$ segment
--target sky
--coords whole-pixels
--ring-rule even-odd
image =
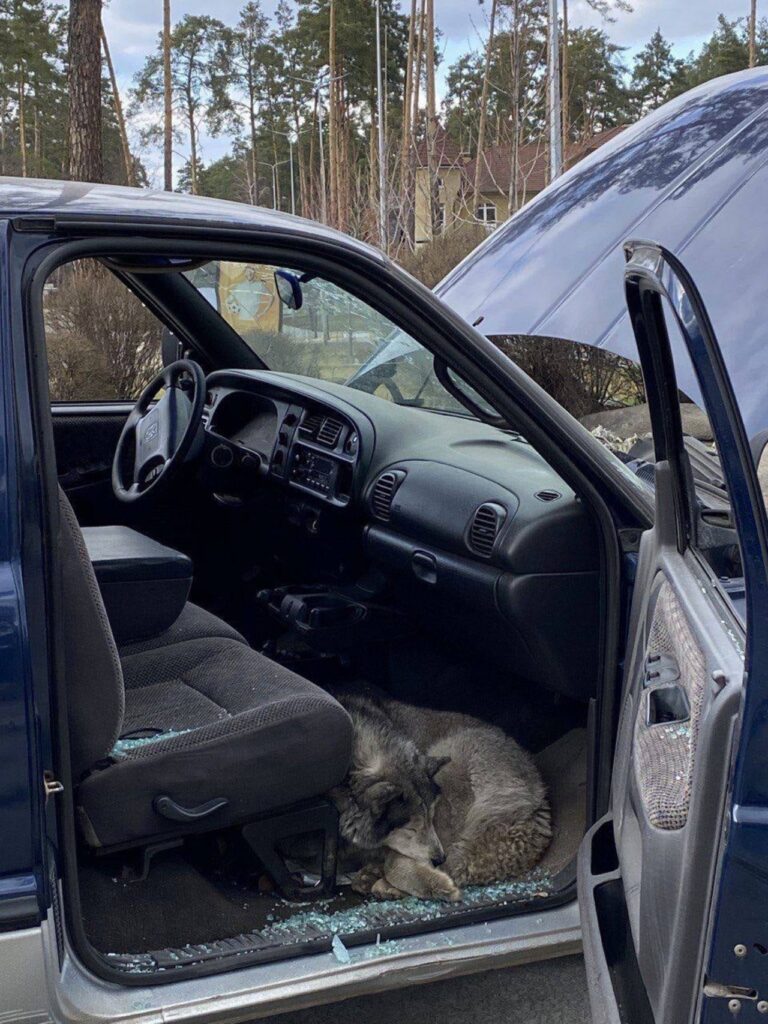
[[[672,44],[677,55],[683,56],[698,48],[711,33],[719,12],[730,18],[746,16],[749,10],[749,0],[633,0],[633,13],[617,13],[615,22],[604,26],[613,41],[627,48],[625,59],[631,61],[632,55],[646,43],[657,27]],[[125,93],[131,86],[133,77],[155,45],[162,22],[162,0],[108,0],[104,13],[104,21],[121,90]],[[443,70],[469,49],[481,47],[487,33],[488,0],[483,5],[476,0],[435,0],[435,20],[442,33]],[[229,24],[235,23],[244,0],[220,0],[212,7],[210,0],[171,0],[173,21],[187,14],[212,14]],[[570,25],[601,26],[602,22],[585,0],[570,0],[568,9]],[[229,144],[224,140],[203,139],[203,160],[208,163],[225,152]],[[144,159],[151,177],[155,180],[160,166],[146,153]],[[273,9],[277,0],[262,0],[265,11]]]

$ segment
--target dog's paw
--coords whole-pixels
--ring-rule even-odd
[[[462,899],[462,894],[459,888],[448,875],[443,872],[435,870],[430,878],[427,897],[433,899],[446,902],[458,902]]]
[[[381,880],[382,873],[380,868],[375,866],[370,865],[362,868],[352,875],[350,880],[351,888],[357,893],[363,895],[367,895],[372,892],[377,881]]]
[[[381,877],[373,884],[370,893],[380,899],[389,900],[400,899],[407,895],[407,894],[390,884],[385,878]]]

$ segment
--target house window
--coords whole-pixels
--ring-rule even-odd
[[[436,222],[438,233],[442,233],[445,231],[446,223],[446,209],[445,204],[441,203],[437,205],[436,218]]]
[[[495,205],[492,203],[483,203],[477,207],[475,213],[475,219],[482,223],[489,225],[497,223],[497,213]]]

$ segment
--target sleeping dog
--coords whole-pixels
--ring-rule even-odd
[[[419,708],[397,702],[358,695],[340,698],[352,718],[354,729],[352,764],[345,782],[330,793],[340,813],[340,836],[345,861],[358,864],[352,886],[358,891],[389,898],[411,895],[422,898],[459,901],[462,886],[504,881],[524,874],[538,863],[553,835],[545,786],[529,754],[497,728],[466,715]]]

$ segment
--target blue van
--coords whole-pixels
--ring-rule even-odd
[[[584,951],[594,1021],[631,1024],[758,1020],[768,1012],[768,702],[768,543],[761,458],[766,439],[763,280],[767,255],[768,72],[759,69],[704,85],[656,111],[563,176],[490,237],[432,294],[375,250],[325,227],[262,209],[187,196],[64,182],[0,179],[0,830],[0,1018],[32,1021],[238,1021],[440,977]],[[370,892],[338,857],[338,800],[358,740],[342,703],[349,687],[435,712],[463,713],[493,724],[529,750],[547,787],[554,834],[540,864],[525,876],[466,887],[455,900]]]

